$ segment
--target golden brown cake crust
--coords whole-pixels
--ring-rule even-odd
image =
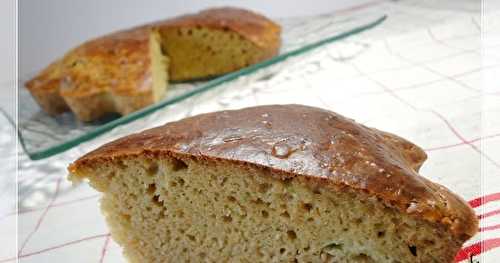
[[[63,78],[60,91],[63,96],[70,96],[75,97],[86,96],[108,90],[115,94],[132,96],[151,89],[152,77],[149,52],[150,29],[144,27],[118,32],[85,43],[67,54],[63,60],[64,65]],[[93,64],[91,66],[81,65],[81,63]]]
[[[256,13],[247,10],[229,7],[215,8],[205,10],[198,13],[185,15],[171,19],[160,21],[152,24],[153,26],[163,28],[173,27],[177,28],[190,27],[206,27],[215,29],[228,30],[236,32],[245,38],[251,41],[258,46],[273,51],[270,53],[277,53],[280,45],[280,39],[281,27],[277,24],[265,17]]]
[[[43,109],[52,116],[71,109],[81,121],[91,121],[108,112],[116,112],[125,113],[122,109],[118,109],[113,106],[112,97],[118,100],[125,98],[132,102],[125,106],[136,110],[153,103],[153,80],[150,42],[151,34],[151,29],[146,27],[140,27],[118,32],[88,41],[70,51],[62,58],[53,63],[25,85]]]
[[[330,111],[301,105],[270,105],[231,111],[225,111],[205,114],[166,124],[159,127],[125,137],[105,145],[75,161],[68,169],[73,173],[83,166],[90,166],[117,158],[143,154],[162,155],[181,155],[196,158],[231,161],[247,165],[254,165],[269,169],[282,178],[301,176],[322,187],[333,186],[362,192],[376,197],[387,205],[418,218],[445,227],[461,242],[476,234],[478,222],[474,213],[467,203],[444,187],[434,183],[419,175],[416,171],[426,158],[425,153],[417,146],[397,136],[366,127]]]

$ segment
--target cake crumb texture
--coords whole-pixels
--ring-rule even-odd
[[[105,193],[102,199],[102,210],[111,229],[113,238],[123,247],[127,258],[132,262],[359,262],[450,262],[460,245],[453,235],[444,229],[399,213],[395,209],[387,208],[375,199],[348,191],[332,191],[328,189],[312,188],[299,177],[282,181],[269,175],[269,171],[228,163],[177,157],[165,157],[154,161],[149,158],[126,158],[94,171],[88,177],[92,185]]]

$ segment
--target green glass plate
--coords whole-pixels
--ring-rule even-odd
[[[60,153],[110,130],[120,125],[139,119],[160,109],[200,93],[216,88],[220,85],[253,73],[258,70],[263,69],[322,46],[368,30],[382,23],[387,18],[378,14],[369,14],[353,17],[333,13],[318,16],[287,19],[278,20],[283,29],[282,36],[282,47],[279,55],[271,59],[223,76],[204,82],[181,83],[171,84],[167,96],[160,102],[125,116],[114,116],[92,123],[81,123],[70,113],[65,113],[55,117],[44,114],[24,87],[19,89],[19,108],[18,131],[21,144],[25,151],[32,160],[42,159]]]

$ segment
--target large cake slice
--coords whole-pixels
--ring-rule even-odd
[[[274,105],[203,114],[125,137],[105,145],[75,161],[69,168],[72,180],[88,179],[91,185],[103,194],[101,205],[114,239],[121,245],[130,262],[394,262],[452,262],[461,245],[477,231],[477,221],[473,211],[462,199],[439,184],[431,182],[416,172],[427,157],[420,148],[400,137],[363,126],[330,111],[299,105]]]

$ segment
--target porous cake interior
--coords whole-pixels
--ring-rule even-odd
[[[304,177],[282,180],[266,169],[224,161],[199,160],[187,157],[175,157],[165,156],[155,160],[144,157],[116,158],[113,162],[79,170],[77,177],[89,177],[91,185],[104,193],[101,205],[115,240],[124,247],[124,252],[131,262],[451,262],[458,245],[447,231],[440,229],[383,205],[375,198],[345,190],[333,190],[312,183]]]
[[[250,41],[236,33],[228,30],[213,29],[204,27],[177,27],[175,28],[164,28],[160,30],[163,40],[163,47],[170,60],[171,65],[170,69],[170,79],[174,81],[211,77],[227,73],[245,67],[258,61],[266,56],[265,52]]]

